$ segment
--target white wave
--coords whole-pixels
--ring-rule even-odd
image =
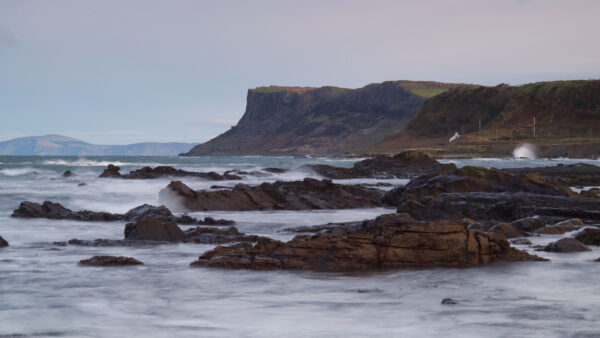
[[[517,146],[513,151],[513,155],[515,158],[519,158],[536,159],[537,157],[537,150],[535,145],[526,143],[522,143]]]
[[[92,160],[80,159],[75,161],[57,160],[49,160],[43,161],[43,165],[50,165],[73,166],[106,166],[109,164],[120,166],[131,165],[138,165],[143,166],[146,164],[138,163],[123,162],[115,161],[98,161]]]
[[[34,168],[26,167],[24,168],[4,169],[0,169],[0,174],[7,176],[18,176],[30,174],[34,174],[39,172],[39,170]]]

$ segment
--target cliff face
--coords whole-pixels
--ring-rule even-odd
[[[310,88],[306,87],[261,87],[248,91],[246,112],[235,127],[208,142],[195,147],[185,155],[232,154],[313,154],[318,155],[360,151],[367,145],[380,140],[386,135],[401,130],[429,95],[442,91],[457,85],[428,82],[392,81],[367,86],[357,89],[348,89],[333,87]]]
[[[494,87],[477,86],[451,89],[426,101],[403,131],[389,136],[369,149],[374,150],[381,150],[440,145],[447,145],[450,137],[456,132],[464,134],[457,142],[458,144],[530,141],[534,143],[561,143],[567,139],[588,139],[592,141],[600,136],[600,79],[587,81],[562,81],[534,83],[520,86],[501,85]],[[534,137],[533,122],[534,116],[536,120]]]

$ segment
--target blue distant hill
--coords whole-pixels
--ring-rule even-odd
[[[188,151],[197,144],[191,143],[185,143],[171,142],[167,143],[151,142],[139,143],[124,145],[97,145],[85,142],[81,140],[60,135],[47,135],[40,136],[16,138],[8,141],[0,142],[0,155],[51,155],[68,156],[119,155],[142,156],[171,156]]]

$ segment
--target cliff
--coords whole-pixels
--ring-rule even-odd
[[[463,134],[453,145],[493,144],[527,142],[542,144],[588,143],[597,142],[600,135],[600,79],[586,81],[561,81],[532,83],[520,86],[499,85],[494,87],[481,86],[454,88],[429,99],[422,106],[404,130],[388,136],[368,149],[372,151],[396,151],[400,149],[418,147],[449,146],[449,138],[456,132]],[[535,136],[533,120],[535,116]]]
[[[333,87],[260,87],[248,91],[246,111],[236,126],[215,138],[192,149],[184,155],[299,154],[310,154],[319,155],[361,151],[367,145],[379,141],[386,135],[400,131],[427,98],[461,85],[431,82],[397,81],[390,81],[353,89]]]

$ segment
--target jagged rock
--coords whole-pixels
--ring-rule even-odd
[[[450,173],[456,170],[455,164],[443,164],[423,153],[414,151],[406,151],[393,156],[380,155],[357,162],[352,168],[343,168],[326,165],[307,165],[306,167],[310,168],[318,174],[331,179],[342,179],[371,177],[380,178],[410,178],[426,174],[435,173]]]
[[[185,242],[192,242],[206,244],[219,244],[235,242],[257,242],[261,237],[254,235],[246,235],[239,232],[237,228],[231,227],[224,229],[219,229],[203,227],[196,227],[185,232]]]
[[[67,170],[65,171],[60,175],[63,177],[70,177],[74,175],[71,170]]]
[[[286,243],[266,238],[261,239],[252,247],[247,246],[236,248],[218,247],[202,255],[191,265],[237,269],[291,269],[335,271],[411,267],[473,267],[495,262],[508,261],[545,260],[513,248],[502,235],[474,230],[468,230],[466,221],[417,222],[406,214],[389,214],[380,216],[374,220],[366,221],[357,226],[348,226],[329,229],[312,236],[300,235]]]
[[[513,193],[470,192],[468,193],[443,193],[436,196],[426,196],[419,199],[408,199],[398,206],[397,212],[407,212],[416,219],[423,220],[450,219],[462,219],[466,217],[478,220],[492,220],[508,222],[536,215],[541,216],[548,220],[563,220],[573,218],[579,218],[587,222],[592,222],[600,220],[600,200],[573,197],[545,195],[519,192]]]
[[[121,256],[115,257],[117,256],[93,256],[92,258],[79,261],[79,265],[94,266],[118,266],[139,265],[143,265],[143,263],[135,258]]]
[[[183,241],[185,238],[185,233],[174,222],[164,223],[153,218],[144,218],[132,223],[126,224],[124,232],[126,240],[138,240],[161,241]]]
[[[563,253],[571,252],[590,251],[590,249],[578,240],[571,238],[563,238],[555,242],[551,243],[544,247],[544,251],[551,252],[565,252]]]
[[[575,235],[575,239],[576,239],[584,244],[589,245],[591,245],[600,246],[600,228],[593,226],[595,227],[589,226],[591,227],[586,227],[582,229]]]
[[[4,239],[0,236],[0,247],[5,247],[9,246],[9,243]]]
[[[513,175],[497,169],[489,169],[480,167],[466,166],[450,174],[433,174],[421,176],[409,182],[406,186],[394,189],[386,193],[384,200],[391,205],[398,205],[412,199],[417,200],[427,196],[436,196],[443,193],[489,192],[524,192],[547,195],[560,196],[578,196],[572,190],[548,179],[533,174]]]
[[[330,180],[319,180],[306,178],[302,181],[266,183],[252,187],[240,183],[230,190],[206,191],[194,191],[180,181],[173,181],[159,193],[159,200],[173,210],[184,211],[231,210],[266,210],[273,209],[284,210],[337,209],[373,207],[382,205],[381,198],[383,194],[380,190],[367,188],[359,186],[333,184]]]
[[[538,229],[546,226],[545,220],[541,217],[537,215],[532,217],[528,217],[514,221],[510,224],[514,227],[522,231],[532,232]]]
[[[533,173],[557,181],[566,186],[595,186],[600,185],[600,167],[583,163],[578,163],[576,164],[559,164],[555,166],[526,168],[515,168],[503,169],[503,171],[518,174]]]
[[[577,218],[566,220],[565,221],[559,222],[553,225],[548,225],[542,228],[537,229],[535,232],[537,234],[563,234],[566,232],[573,231],[579,229],[584,224],[582,220]]]
[[[230,225],[235,223],[234,221],[221,219],[215,219],[211,217],[206,217],[202,220],[195,219],[186,214],[179,216],[174,216],[169,209],[164,206],[154,206],[146,204],[136,207],[123,214],[103,212],[97,212],[85,210],[75,212],[66,208],[59,203],[54,203],[46,200],[42,205],[32,202],[26,201],[20,204],[18,208],[14,210],[11,217],[32,218],[65,219],[83,221],[115,221],[119,220],[132,221],[149,217],[166,222],[175,222],[181,224],[216,225]]]
[[[100,178],[115,177],[121,177],[120,171],[120,167],[116,166],[112,164],[108,164],[107,169],[104,170],[99,176]]]
[[[242,177],[229,173],[222,175],[215,172],[192,172],[174,168],[169,166],[158,166],[154,168],[148,167],[143,167],[137,170],[131,171],[127,174],[123,175],[119,173],[120,168],[109,163],[108,168],[98,177],[117,177],[127,179],[153,179],[165,177],[199,177],[204,179],[217,181],[224,180],[238,180]]]

